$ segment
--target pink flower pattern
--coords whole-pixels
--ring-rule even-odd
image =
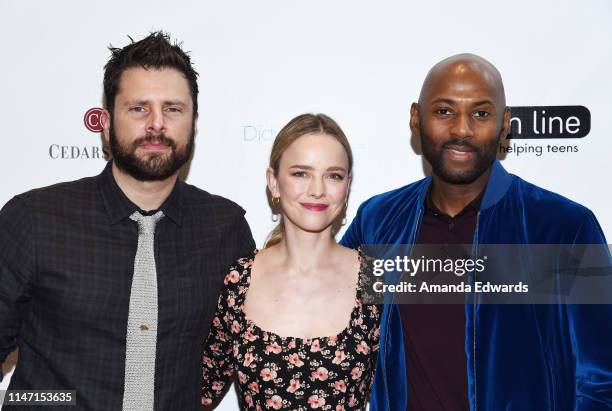
[[[376,305],[366,303],[366,296],[362,292],[372,277],[372,260],[359,250],[361,265],[355,304],[349,325],[336,336],[308,339],[281,336],[263,330],[246,318],[242,309],[245,297],[249,288],[252,262],[255,256],[239,259],[230,269],[224,281],[224,286],[206,344],[202,365],[203,381],[201,404],[211,404],[222,392],[227,383],[231,382],[233,373],[237,373],[241,408],[247,410],[269,410],[288,409],[305,411],[314,410],[348,411],[365,409],[377,360],[380,310]]]

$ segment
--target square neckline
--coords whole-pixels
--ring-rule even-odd
[[[252,268],[256,255],[261,250],[255,249],[250,259],[251,263],[245,266],[244,278],[239,281],[244,285],[243,297],[238,307],[239,312],[247,325],[251,327],[263,336],[267,335],[284,342],[298,342],[304,345],[312,345],[315,340],[328,341],[332,339],[339,341],[349,333],[354,320],[358,318],[360,312],[363,304],[361,300],[362,294],[363,278],[364,272],[367,266],[367,261],[360,246],[357,250],[359,263],[359,267],[353,307],[351,311],[348,323],[342,330],[333,335],[311,337],[307,338],[295,336],[282,336],[277,333],[263,329],[254,321],[249,318],[244,310],[244,305],[250,287],[252,275]],[[244,281],[247,277],[250,281]]]

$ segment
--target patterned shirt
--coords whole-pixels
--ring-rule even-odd
[[[77,410],[121,410],[124,385],[126,334],[131,287],[138,237],[137,224],[128,218],[138,207],[127,199],[114,180],[110,162],[99,176],[39,189],[16,196],[5,205],[0,214],[0,362],[16,347],[20,349],[18,362],[9,389],[55,389],[76,390]],[[156,226],[155,245],[159,308],[155,380],[155,410],[196,410],[200,408],[200,392],[202,343],[206,337],[227,267],[237,258],[253,249],[254,243],[242,209],[232,202],[179,181],[161,208],[165,216]]]
[[[202,403],[207,406],[220,395],[233,374],[237,373],[240,395],[241,409],[255,410],[272,409],[310,410],[314,409],[339,411],[364,409],[368,399],[379,347],[379,307],[366,301],[368,297],[364,290],[372,276],[371,260],[360,253],[360,269],[355,301],[348,325],[338,335],[306,339],[294,337],[283,337],[260,328],[245,316],[243,306],[250,282],[253,257],[239,259],[224,279],[225,287],[221,294],[208,339],[205,345],[206,352],[203,358],[203,377]]]

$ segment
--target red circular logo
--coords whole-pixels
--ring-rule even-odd
[[[84,118],[84,122],[85,126],[89,131],[94,132],[101,132],[103,129],[101,122],[101,116],[103,112],[103,108],[91,108],[85,113]]]

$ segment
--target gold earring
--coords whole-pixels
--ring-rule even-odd
[[[276,206],[277,205],[280,203],[280,197],[272,197],[271,201],[272,205]]]

